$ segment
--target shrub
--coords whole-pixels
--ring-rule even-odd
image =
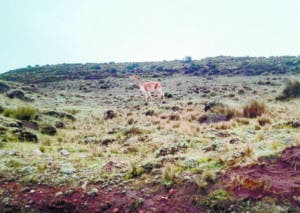
[[[261,116],[265,111],[265,104],[261,102],[255,101],[257,100],[252,100],[248,105],[244,106],[243,110],[243,114],[245,117],[254,118],[258,116]]]
[[[25,120],[29,121],[29,120],[33,119],[34,115],[38,112],[38,110],[30,106],[22,106],[24,107],[19,107],[15,109],[5,109],[3,113],[4,116],[14,118],[21,120]]]
[[[288,81],[286,84],[285,88],[283,90],[281,95],[276,98],[278,100],[285,100],[291,98],[295,98],[300,97],[300,82],[298,81]]]

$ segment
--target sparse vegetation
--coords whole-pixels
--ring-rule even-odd
[[[74,211],[112,211],[116,208],[120,211],[145,211],[155,207],[157,211],[165,211],[170,209],[174,212],[183,210],[189,212],[202,211],[222,212],[231,211],[242,212],[253,207],[259,210],[254,201],[249,205],[244,203],[252,198],[252,189],[257,190],[258,202],[265,202],[264,195],[270,193],[268,200],[276,199],[276,205],[282,205],[280,194],[288,192],[284,205],[291,207],[290,203],[297,202],[291,194],[297,185],[293,182],[296,173],[297,147],[286,151],[291,157],[280,155],[288,147],[296,147],[300,145],[298,100],[282,102],[274,101],[274,94],[280,92],[284,75],[266,75],[241,77],[234,74],[259,73],[268,65],[257,65],[256,70],[250,70],[254,59],[219,57],[184,63],[180,60],[173,62],[138,63],[122,64],[117,63],[76,65],[70,71],[63,70],[70,65],[60,65],[48,73],[33,75],[27,80],[20,70],[13,78],[36,83],[28,84],[8,82],[11,90],[19,90],[32,100],[30,104],[15,98],[9,98],[4,94],[0,94],[0,180],[0,212],[5,198],[10,197],[7,208],[16,205],[20,208],[24,208],[23,204],[39,198],[41,206],[37,206],[38,210],[45,211],[50,206],[59,211],[66,211],[66,203],[70,204],[69,208]],[[161,81],[168,97],[165,101],[155,100],[145,104],[141,92],[125,77],[128,68],[132,73],[138,73],[148,80],[156,80]],[[271,171],[260,178],[273,179],[272,170],[269,164],[282,160],[293,178],[283,178],[287,183],[284,189],[273,194],[267,181],[253,181],[247,172],[240,176],[239,171],[247,171],[260,175],[267,169]],[[241,193],[238,187],[242,188],[244,201],[237,200],[234,193]],[[53,79],[47,79],[58,71],[59,66],[62,74]],[[28,67],[25,72],[38,69],[42,71],[44,67]],[[255,99],[244,106],[244,102],[247,97]],[[281,176],[286,174],[281,167],[276,167]],[[250,63],[246,71],[240,61]],[[255,59],[273,62],[280,59]],[[25,209],[36,211],[35,204]],[[28,106],[35,110],[18,110]],[[83,72],[78,74],[77,69],[88,68]],[[231,77],[222,76],[230,70]],[[17,195],[24,198],[20,204]],[[272,190],[282,186],[274,184]],[[14,198],[7,191],[13,192]],[[278,65],[271,64],[272,69]],[[289,162],[293,169],[289,170]],[[68,78],[60,81],[63,76]]]

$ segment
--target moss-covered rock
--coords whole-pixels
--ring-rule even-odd
[[[42,124],[40,130],[41,128],[41,133],[44,134],[52,136],[56,134],[57,132],[56,128],[48,124]]]
[[[33,142],[37,143],[38,142],[38,138],[37,137],[34,133],[27,131],[23,131],[17,134],[19,141],[24,142]]]

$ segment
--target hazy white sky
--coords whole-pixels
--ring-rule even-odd
[[[209,56],[225,55],[242,56],[300,55],[300,0],[295,0],[0,0],[0,72],[29,65],[44,64],[124,61],[144,61],[181,59],[187,55],[197,59]]]

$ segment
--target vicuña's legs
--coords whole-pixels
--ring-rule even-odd
[[[150,100],[152,100],[152,97],[150,93],[146,91],[142,91],[144,95],[146,103],[147,102]]]

